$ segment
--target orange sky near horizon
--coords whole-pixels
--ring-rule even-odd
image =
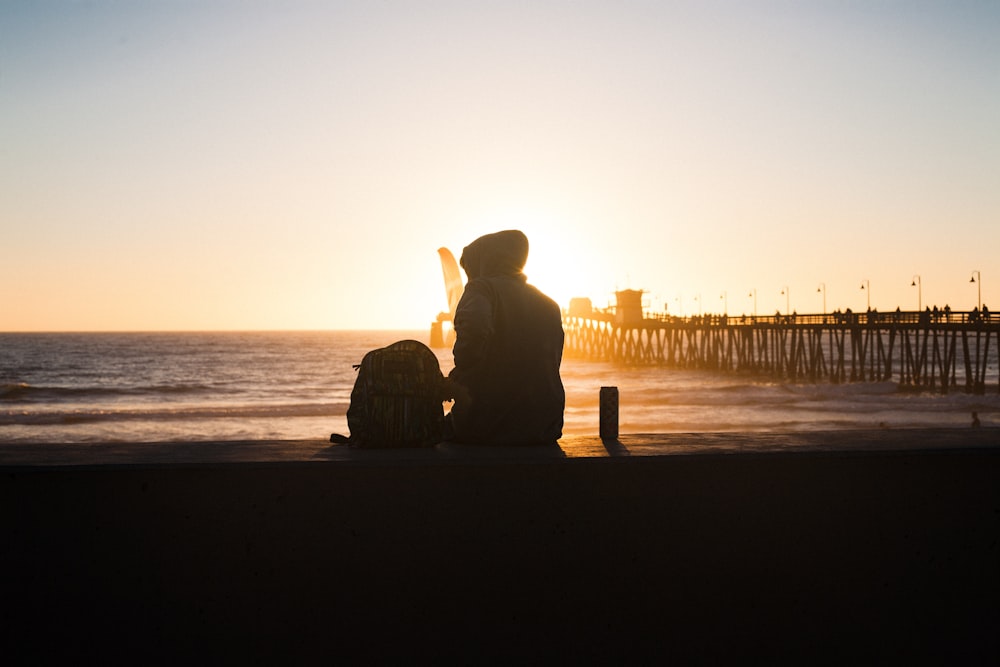
[[[531,240],[528,279],[564,306],[576,295],[607,306],[617,288],[645,289],[648,306],[676,314],[729,311],[763,314],[828,310],[933,306],[969,311],[981,300],[1000,309],[1000,123],[1000,3],[693,2],[377,3],[98,2],[86,3],[5,3],[0,8],[0,288],[0,331],[424,329],[447,304],[436,248],[460,249],[481,234],[516,227]]]

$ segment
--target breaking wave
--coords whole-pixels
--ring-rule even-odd
[[[313,404],[285,404],[218,406],[186,406],[173,408],[161,406],[142,408],[77,408],[62,410],[28,411],[0,410],[0,426],[17,425],[64,425],[138,421],[149,422],[214,420],[221,419],[274,419],[308,417],[331,417],[345,414],[348,407],[346,403]]]
[[[15,402],[91,401],[95,401],[120,398],[151,397],[176,397],[241,393],[238,390],[224,387],[210,386],[203,384],[166,384],[123,387],[83,386],[72,387],[56,386],[34,386],[27,383],[11,383],[0,385],[0,401]]]

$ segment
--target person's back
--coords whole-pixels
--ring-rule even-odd
[[[564,336],[560,309],[555,302],[527,282],[522,270],[527,258],[528,241],[522,232],[511,230],[481,237],[464,249],[461,261],[469,280],[455,314],[456,341],[453,349],[455,366],[449,376],[457,398],[450,414],[455,441],[472,444],[500,445],[543,444],[553,443],[561,436],[565,395],[559,374]]]

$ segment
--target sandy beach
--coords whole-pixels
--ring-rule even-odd
[[[802,663],[995,662],[1000,655],[1000,450],[998,429],[898,430],[813,433],[632,435],[607,445],[592,437],[567,438],[553,450],[441,446],[427,451],[359,452],[320,441],[106,445],[0,445],[0,516],[7,531],[0,554],[5,580],[3,633],[19,664],[92,659],[130,663],[331,661],[347,657],[372,663],[434,657],[446,663],[535,662],[617,662],[634,659],[704,661],[768,659]]]

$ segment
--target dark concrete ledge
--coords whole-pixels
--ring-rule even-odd
[[[428,449],[359,450],[343,445],[332,445],[324,439],[268,441],[197,441],[133,443],[129,442],[66,444],[24,443],[0,443],[0,468],[15,466],[74,466],[208,464],[307,462],[324,462],[394,464],[458,461],[529,461],[568,458],[638,457],[719,454],[753,454],[831,452],[866,452],[973,449],[1000,447],[1000,428],[934,429],[921,428],[823,431],[627,434],[612,442],[603,442],[596,436],[565,436],[554,448],[514,447],[472,447],[443,443]]]
[[[443,664],[521,663],[726,662],[760,660],[813,664],[929,662],[996,665],[1000,648],[1000,452],[983,431],[844,436],[839,445],[796,453],[789,444],[809,434],[775,435],[747,454],[753,435],[628,436],[598,455],[578,455],[595,440],[564,443],[558,453],[437,448],[419,453],[341,452],[319,442],[224,460],[165,457],[108,463],[6,464],[0,467],[0,558],[5,656],[27,664],[91,660],[128,664],[337,662],[396,663],[432,658]]]

